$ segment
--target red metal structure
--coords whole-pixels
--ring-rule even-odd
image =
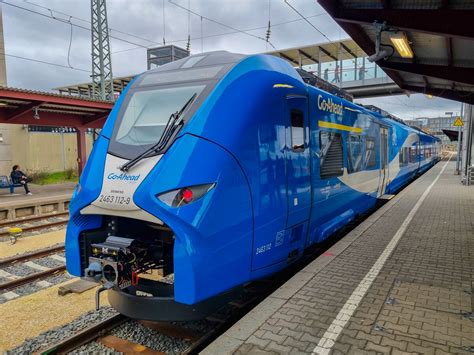
[[[101,101],[89,99],[43,92],[4,87],[0,87],[0,123],[13,124],[72,127],[76,129],[77,135],[78,159],[78,169],[80,174],[86,162],[86,132],[88,128],[101,128],[109,114],[113,106],[114,102],[110,101]]]

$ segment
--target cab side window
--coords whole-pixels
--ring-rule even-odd
[[[293,109],[291,112],[291,147],[294,152],[304,152],[305,148],[305,141],[304,118],[304,113],[299,110]]]

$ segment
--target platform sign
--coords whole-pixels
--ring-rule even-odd
[[[456,117],[455,122],[454,120],[453,126],[460,127],[464,125],[463,121],[462,121],[461,117]]]

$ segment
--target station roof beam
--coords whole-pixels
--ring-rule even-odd
[[[382,0],[378,1],[358,0],[317,0],[336,21],[352,38],[363,51],[369,55],[374,54],[377,31],[373,23],[384,24],[386,31],[382,32],[381,40],[382,44],[391,44],[390,35],[402,30],[408,39],[409,45],[414,54],[412,58],[403,58],[398,52],[390,53],[387,59],[381,59],[376,62],[399,87],[404,90],[433,95],[468,103],[474,104],[474,27],[471,22],[474,17],[474,2],[466,0],[434,0],[418,1],[414,0],[398,1]]]

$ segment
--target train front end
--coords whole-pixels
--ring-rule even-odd
[[[219,82],[242,57],[224,52],[192,57],[172,63],[141,75],[132,82],[117,102],[92,151],[70,205],[70,219],[67,230],[66,243],[67,269],[71,274],[93,280],[102,285],[100,290],[108,290],[109,303],[121,313],[133,318],[157,320],[182,320],[199,319],[237,292],[239,286],[249,278],[250,254],[252,235],[252,207],[248,185],[240,166],[228,152],[217,144],[185,131],[188,120],[205,120],[218,100]]]

